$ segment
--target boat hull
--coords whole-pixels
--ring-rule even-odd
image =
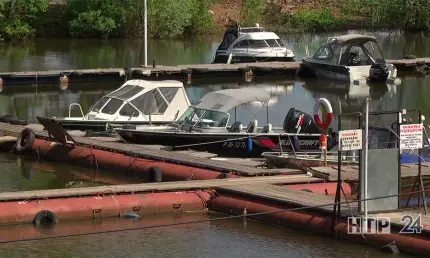
[[[294,61],[294,56],[289,57],[289,56],[284,57],[268,56],[252,56],[240,55],[234,54],[231,61],[231,64],[238,63],[244,63],[265,62],[289,62]],[[212,63],[215,64],[225,64],[227,63],[229,58],[229,54],[218,54]]]
[[[283,152],[292,152],[291,140],[294,135],[288,134],[254,134],[238,133],[210,134],[188,133],[171,133],[140,131],[121,129],[115,130],[124,142],[136,144],[163,145],[168,146],[172,146],[173,150],[178,150],[193,149],[218,154],[218,156],[235,157],[261,157],[262,152],[281,151],[280,145]],[[300,151],[319,151],[319,135],[315,134],[307,135],[303,134],[297,136],[300,143]],[[252,144],[247,143],[250,136],[252,140]]]
[[[149,121],[119,121],[97,120],[78,120],[58,119],[57,122],[66,130],[75,130],[86,131],[90,130],[94,132],[103,132],[107,131],[107,128],[112,127],[122,127],[123,125],[130,124],[138,126],[139,125],[149,125]],[[151,124],[154,125],[165,125],[171,123],[171,121],[152,121]]]

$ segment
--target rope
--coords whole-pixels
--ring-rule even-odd
[[[236,215],[226,216],[215,218],[205,219],[192,221],[161,224],[137,227],[117,229],[107,230],[88,232],[84,232],[68,234],[52,236],[34,237],[11,240],[1,240],[0,244],[11,243],[34,241],[63,238],[81,236],[101,234],[123,232],[127,231],[142,230],[146,229],[167,227],[209,222],[248,217],[265,215],[278,213],[292,211],[296,211],[321,208],[328,207],[335,205],[340,205],[353,203],[370,200],[377,200],[381,199],[401,196],[409,194],[417,194],[417,193],[430,191],[430,190],[423,190],[414,192],[389,195],[381,197],[377,197],[369,198],[364,200],[360,200],[337,202],[326,204],[315,205],[284,209],[278,209],[270,211],[247,214]]]

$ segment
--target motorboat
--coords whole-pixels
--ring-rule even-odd
[[[74,130],[99,132],[112,131],[113,128],[123,126],[124,124],[145,125],[161,125],[170,123],[182,115],[191,104],[188,98],[183,85],[181,82],[172,80],[158,81],[134,80],[127,80],[121,87],[110,93],[104,96],[91,107],[85,116],[79,103],[72,103],[69,107],[69,117],[56,118],[59,124],[66,130]],[[78,107],[82,116],[78,117],[71,117],[71,112],[74,107]]]
[[[225,31],[223,40],[219,46],[216,52],[213,63],[244,63],[261,62],[284,61],[294,61],[294,54],[292,50],[287,48],[287,47],[275,32],[267,31],[258,25],[255,27],[247,27],[229,28]]]
[[[333,80],[345,81],[351,83],[360,84],[367,81],[372,82],[398,82],[401,80],[397,76],[397,68],[392,64],[387,64],[382,54],[375,37],[366,35],[356,34],[341,35],[343,36],[330,37],[327,42],[318,49],[313,56],[303,58],[298,71],[299,76],[315,76]]]
[[[263,127],[258,127],[258,120],[252,119],[246,128],[237,119],[237,107],[243,104],[255,102],[260,102],[267,108],[271,97],[270,93],[264,89],[255,87],[248,87],[237,89],[226,89],[207,93],[196,104],[189,107],[180,118],[176,120],[170,125],[153,127],[143,126],[125,126],[121,128],[115,128],[115,131],[123,141],[127,143],[160,145],[169,146],[174,150],[194,149],[214,153],[219,156],[236,157],[260,157],[263,152],[272,151],[281,151],[288,152],[293,150],[314,151],[319,149],[319,139],[321,132],[309,114],[291,108],[286,116],[282,127],[277,128],[272,126],[267,117],[267,124]],[[328,150],[336,145],[337,138],[331,134],[328,138]],[[234,111],[235,115],[234,123],[229,127],[230,117],[229,111]]]

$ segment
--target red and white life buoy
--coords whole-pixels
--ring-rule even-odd
[[[332,107],[330,103],[327,99],[323,98],[318,98],[315,104],[313,114],[314,112],[314,120],[317,125],[322,129],[328,129],[333,119],[333,111]],[[320,105],[322,105],[326,108],[327,114],[327,115],[323,121],[319,118],[318,112],[320,107]]]

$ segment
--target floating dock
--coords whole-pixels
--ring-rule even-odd
[[[28,151],[32,154],[50,160],[59,161],[98,168],[115,169],[125,174],[137,174],[147,181],[154,181],[158,178],[164,181],[170,181],[190,179],[212,179],[228,177],[275,175],[292,175],[303,174],[303,172],[297,169],[282,168],[270,169],[262,167],[264,159],[257,160],[253,159],[228,159],[218,160],[214,159],[214,154],[190,151],[175,151],[161,150],[162,146],[127,144],[97,137],[72,137],[64,131],[59,130],[58,123],[52,123],[52,128],[46,128],[52,132],[56,132],[57,140],[53,142],[47,131],[34,130],[35,138],[33,143]],[[6,135],[16,137],[27,127],[23,126],[0,123],[0,130]],[[66,142],[66,138],[73,140]]]
[[[14,72],[0,73],[0,81],[3,85],[20,84],[29,84],[58,83],[65,84],[77,82],[125,81],[131,79],[164,80],[171,79],[178,80],[189,83],[195,78],[204,78],[208,79],[219,78],[245,79],[245,81],[251,80],[255,77],[280,76],[295,76],[301,62],[259,62],[257,63],[223,64],[195,64],[171,66],[166,66],[162,65],[146,67],[122,68],[75,69],[65,70],[38,71]],[[430,58],[417,58],[412,59],[387,60],[387,62],[395,65],[399,72],[423,74],[424,73],[429,73]]]

